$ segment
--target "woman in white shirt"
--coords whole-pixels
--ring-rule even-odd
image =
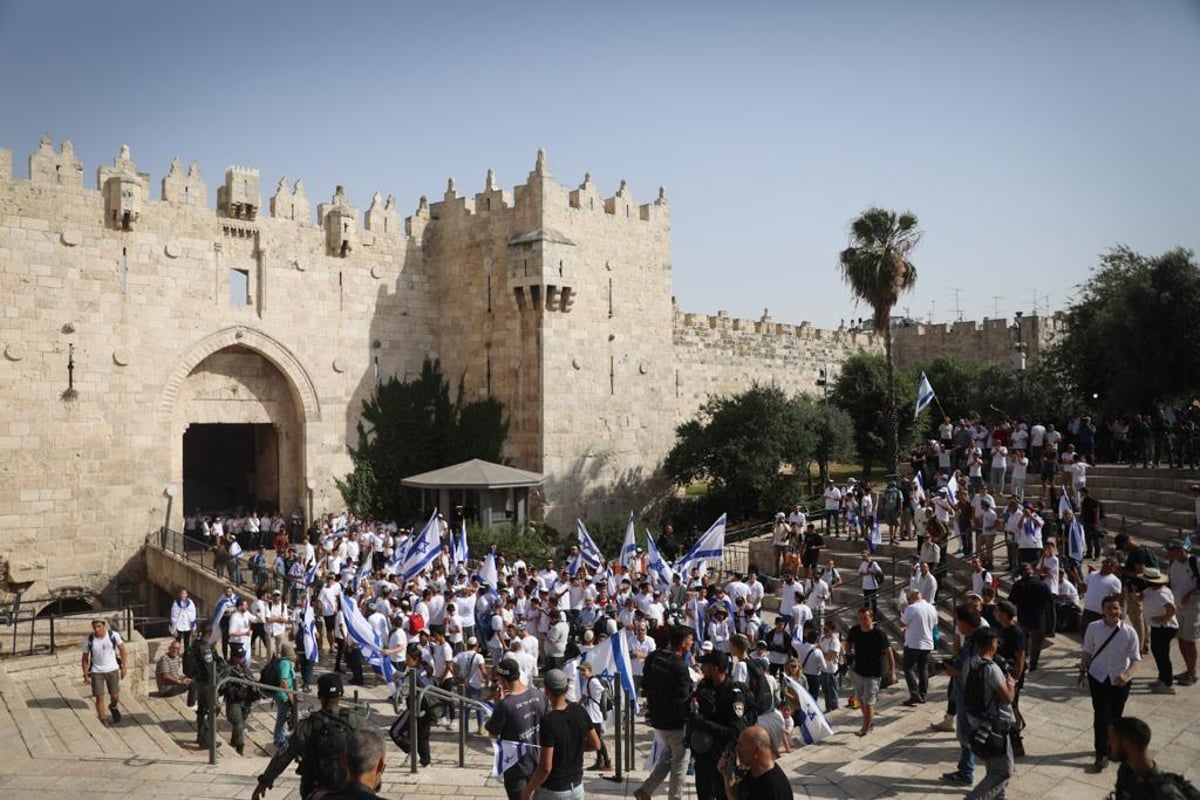
[[[1141,577],[1147,585],[1143,593],[1143,611],[1145,622],[1150,631],[1150,649],[1156,663],[1158,679],[1150,684],[1150,691],[1161,694],[1175,694],[1169,644],[1177,635],[1179,628],[1174,595],[1168,585],[1169,576],[1156,568],[1146,567]]]

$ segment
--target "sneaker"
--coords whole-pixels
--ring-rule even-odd
[[[1092,769],[1092,773],[1100,773],[1104,771],[1109,764],[1109,758],[1105,756],[1098,756],[1095,760]]]
[[[1155,694],[1173,695],[1177,693],[1174,687],[1165,685],[1160,683],[1158,686],[1151,686],[1150,691]]]
[[[955,718],[947,716],[940,722],[929,725],[931,730],[943,732],[955,732]]]
[[[915,707],[920,704],[920,700],[917,698],[910,698],[904,701],[902,705],[910,708]]]
[[[1175,683],[1184,686],[1189,686],[1193,685],[1197,682],[1197,678],[1195,675],[1191,675],[1184,673],[1180,675],[1174,676]]]
[[[973,777],[968,776],[956,771],[941,775],[941,780],[946,783],[963,786],[970,786],[974,784]]]
[[[121,721],[121,713],[116,703],[110,704],[109,709],[112,716],[112,720],[115,725]]]
[[[1160,680],[1156,680],[1147,685],[1150,691],[1153,691],[1166,685]]]

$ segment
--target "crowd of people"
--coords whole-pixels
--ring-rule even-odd
[[[277,520],[257,521],[258,547],[248,524],[233,530],[198,529],[198,536],[247,538],[250,581],[230,586],[212,634],[188,638],[198,626],[193,602],[182,591],[172,612],[172,632],[179,636],[158,667],[160,689],[196,699],[200,741],[212,721],[194,664],[213,657],[239,666],[248,683],[251,657],[274,664],[277,759],[309,761],[310,781],[321,782],[318,757],[295,744],[294,692],[309,692],[318,669],[338,687],[318,689],[322,705],[341,697],[341,674],[353,684],[385,680],[371,672],[467,694],[478,731],[501,741],[534,745],[502,771],[509,798],[570,796],[581,784],[583,752],[594,752],[596,772],[613,766],[604,742],[613,673],[598,674],[588,654],[620,638],[655,741],[656,764],[635,796],[645,800],[665,781],[669,798],[679,797],[687,771],[694,771],[698,797],[791,797],[773,760],[803,743],[807,703],[837,714],[845,689],[861,717],[858,736],[871,734],[879,692],[903,674],[909,708],[928,703],[939,631],[935,604],[951,553],[969,559],[971,588],[955,607],[946,716],[935,728],[956,732],[960,748],[957,768],[944,777],[948,783],[973,787],[968,797],[999,796],[1023,748],[1020,694],[1048,639],[1067,629],[1084,632],[1081,684],[1089,689],[1095,712],[1096,770],[1108,765],[1110,726],[1122,718],[1131,675],[1144,653],[1154,654],[1158,673],[1150,691],[1165,693],[1194,684],[1200,581],[1187,542],[1172,542],[1165,560],[1128,536],[1102,539],[1103,506],[1088,494],[1085,468],[1027,494],[1009,466],[984,474],[973,443],[958,463],[952,450],[946,469],[922,463],[912,477],[890,480],[880,493],[858,482],[827,486],[822,513],[810,516],[801,507],[776,515],[773,537],[779,609],[773,620],[762,608],[769,591],[755,568],[723,579],[699,566],[665,580],[642,552],[627,562],[591,564],[573,547],[563,563],[538,566],[494,551],[465,560],[455,551],[445,520],[438,520],[440,549],[408,580],[395,569],[416,533],[400,526],[356,519],[348,513],[328,516],[297,542]],[[902,641],[896,651],[877,622],[885,574],[873,556],[886,528],[889,540],[919,539],[898,609]],[[429,735],[436,719],[454,711],[444,695],[429,694],[424,702],[404,710],[391,730],[393,742],[430,764]],[[864,541],[860,565],[845,576],[825,551],[828,539],[843,536]],[[848,630],[825,613],[852,581],[863,602]],[[1022,452],[1024,425],[1018,422],[1006,441],[985,440],[993,457],[1006,446]],[[995,574],[1001,559],[1016,578],[1005,598]],[[1062,442],[1048,425],[1041,433],[1042,455]],[[1186,670],[1172,674],[1170,641],[1177,641]],[[1055,461],[1088,463],[1067,445]],[[975,785],[976,758],[988,774]],[[276,761],[259,786],[270,787]],[[236,723],[233,746],[243,745]]]

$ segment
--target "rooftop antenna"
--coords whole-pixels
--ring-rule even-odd
[[[955,320],[959,322],[963,321],[964,317],[961,305],[961,297],[964,290],[958,287],[953,287],[949,290],[954,294],[954,304]]]
[[[1000,302],[1005,297],[1001,296],[994,295],[990,297],[993,301],[993,314],[992,318],[996,319],[1000,318],[999,308]]]
[[[929,313],[928,322],[931,326],[934,322],[935,308],[935,301],[931,299],[930,305],[930,309]]]

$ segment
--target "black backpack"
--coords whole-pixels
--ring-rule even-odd
[[[221,690],[226,699],[233,702],[250,703],[259,699],[259,693],[257,688],[241,681],[254,681],[254,676],[239,660],[228,667],[228,677],[239,680],[227,682],[222,686]]]
[[[321,788],[335,790],[343,788],[347,782],[347,776],[340,759],[341,755],[347,751],[349,741],[354,729],[345,719],[319,711],[313,718],[318,727],[308,738],[300,766],[301,777],[308,776]]]
[[[280,682],[280,656],[274,656],[265,664],[259,674],[258,683],[275,687],[279,686]],[[260,689],[261,699],[269,699],[275,692],[265,689]]]
[[[749,708],[755,716],[766,713],[772,708],[773,704],[772,692],[761,663],[753,658],[749,658],[745,661],[747,668],[747,690],[746,697]]]
[[[119,647],[115,632],[110,630],[108,633],[108,638],[113,648],[114,653],[119,667],[123,665],[119,654]],[[95,639],[95,633],[89,633],[87,640],[87,647],[89,660],[94,660],[93,653],[93,647]]]
[[[968,713],[978,717],[984,716],[987,707],[986,694],[985,668],[993,662],[982,660],[972,666],[966,677],[964,692],[964,704]]]

